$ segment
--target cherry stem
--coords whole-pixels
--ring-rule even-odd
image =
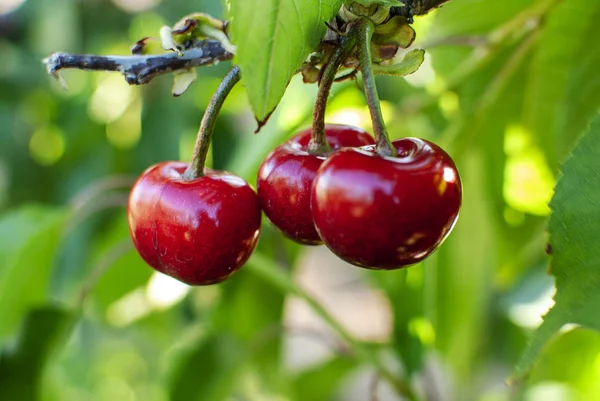
[[[234,66],[223,79],[209,103],[202,119],[198,133],[191,161],[183,176],[183,180],[192,180],[204,175],[204,168],[211,141],[211,136],[219,113],[225,100],[233,88],[240,80],[240,70],[238,66]]]
[[[327,63],[324,67],[320,78],[317,96],[314,109],[311,136],[311,140],[308,147],[309,154],[324,155],[330,152],[331,148],[327,140],[325,130],[325,112],[328,98],[334,81],[339,68],[356,43],[356,36],[352,34],[342,36],[340,45],[336,46]]]
[[[375,76],[372,69],[372,62],[370,45],[375,26],[372,21],[366,18],[362,18],[356,22],[356,29],[358,37],[358,53],[360,69],[363,77],[363,82],[365,94],[372,122],[373,127],[377,153],[382,156],[397,156],[397,153],[388,136],[380,106],[379,98],[375,81]]]

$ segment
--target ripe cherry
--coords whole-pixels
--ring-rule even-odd
[[[142,258],[153,268],[190,285],[207,285],[223,281],[243,265],[256,247],[260,232],[261,216],[259,201],[254,191],[243,179],[230,173],[204,169],[204,175],[191,180],[181,178],[188,165],[181,162],[163,162],[150,167],[139,177],[130,194],[127,213],[130,231],[134,244]]]
[[[309,153],[308,148],[311,137],[311,129],[306,129],[272,151],[263,162],[259,169],[257,181],[257,190],[263,210],[271,222],[285,235],[295,241],[304,244],[314,245],[322,243],[315,229],[310,208],[310,195],[313,180],[318,169],[326,157]],[[352,126],[327,124],[325,128],[325,135],[333,151],[344,147],[357,147],[374,143],[373,139],[366,131]]]
[[[382,157],[376,154],[373,146],[366,146],[359,149],[343,149],[330,156],[319,170],[313,184],[311,205],[314,222],[321,237],[329,248],[339,257],[348,262],[362,267],[376,269],[394,269],[420,262],[437,248],[450,232],[457,218],[461,202],[461,183],[457,169],[449,155],[433,143],[418,138],[405,138],[392,142],[398,153],[398,157]]]

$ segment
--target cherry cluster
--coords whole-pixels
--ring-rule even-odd
[[[128,218],[133,241],[142,258],[156,270],[192,285],[206,285],[221,282],[243,266],[256,247],[261,229],[261,210],[284,235],[300,244],[313,245],[324,244],[340,258],[354,265],[374,269],[396,269],[420,262],[437,248],[449,233],[457,218],[461,202],[461,184],[456,167],[449,155],[430,141],[414,138],[404,138],[392,142],[398,156],[384,158],[376,153],[373,138],[364,130],[351,126],[327,124],[324,130],[331,149],[327,156],[309,152],[311,129],[304,130],[273,150],[261,164],[257,179],[257,193],[241,178],[231,173],[204,168],[202,176],[191,179],[184,178],[189,165],[181,162],[163,162],[149,168],[140,176],[131,193],[128,208]]]
[[[220,85],[207,108],[201,124],[191,163],[165,162],[151,167],[143,173],[134,186],[128,204],[128,220],[133,241],[142,258],[155,269],[190,285],[206,285],[223,281],[245,264],[256,247],[261,229],[261,211],[286,236],[299,243],[309,245],[325,244],[332,252],[345,261],[364,268],[390,270],[418,263],[432,253],[449,234],[457,218],[461,203],[462,189],[457,168],[448,154],[431,142],[416,138],[389,139],[382,116],[374,77],[372,49],[374,34],[380,21],[374,21],[369,8],[355,6],[349,11],[367,13],[343,22],[333,48],[318,74],[318,90],[311,128],[299,133],[273,150],[259,167],[256,193],[243,179],[228,172],[215,171],[204,167],[214,123],[225,98],[240,78],[240,67],[234,67]],[[329,93],[337,72],[349,66],[360,70],[373,128],[373,137],[361,129],[349,126],[325,124],[325,110]],[[407,26],[403,19],[394,29]],[[410,41],[415,37],[411,27]]]
[[[359,128],[341,125],[326,125],[326,137],[334,152],[327,157],[310,154],[307,150],[310,134],[309,130],[302,132],[270,153],[260,167],[257,182],[258,194],[265,214],[282,233],[296,242],[315,245],[323,243],[339,257],[349,263],[371,269],[395,269],[420,262],[437,248],[449,233],[457,218],[461,202],[461,185],[456,166],[448,154],[431,142],[416,138],[404,138],[392,142],[398,156],[384,157],[377,154],[372,136]]]

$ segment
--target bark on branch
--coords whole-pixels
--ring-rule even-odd
[[[432,10],[439,7],[444,3],[450,0],[399,0],[405,5],[402,7],[393,7],[391,12],[395,15],[400,15],[406,17],[410,21],[412,21],[412,18],[417,15],[424,15],[428,13]]]
[[[54,53],[43,60],[49,74],[60,81],[59,71],[63,69],[75,69],[97,71],[111,71],[120,72],[130,85],[140,85],[148,83],[154,78],[161,75],[171,73],[175,71],[213,64],[220,61],[232,59],[233,55],[225,49],[219,41],[213,40],[203,40],[190,49],[183,51],[181,57],[175,53],[169,53],[158,55],[106,56],[69,54],[70,53]]]

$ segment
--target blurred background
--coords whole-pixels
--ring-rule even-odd
[[[548,206],[561,162],[600,104],[599,4],[593,0],[455,0],[415,22],[416,46],[427,49],[425,64],[408,79],[383,77],[378,81],[384,115],[392,137],[417,136],[436,141],[454,157],[464,182],[464,200],[459,221],[445,244],[427,261],[403,271],[371,272],[343,264],[324,247],[300,247],[284,239],[266,222],[256,255],[242,271],[220,286],[192,288],[155,273],[142,262],[130,244],[124,208],[129,185],[146,167],[161,160],[189,160],[203,110],[230,63],[198,69],[198,79],[182,97],[170,96],[171,76],[160,77],[144,87],[129,87],[119,74],[64,71],[68,91],[48,77],[41,60],[52,52],[127,54],[132,43],[197,10],[226,19],[223,2],[208,0],[0,0],[0,352],[0,400],[76,401],[258,400],[263,401],[400,400],[388,383],[377,375],[370,358],[379,358],[393,373],[410,379],[429,400],[600,400],[600,335],[579,327],[568,327],[548,345],[526,385],[510,388],[505,382],[530,336],[551,304],[554,287],[545,250]],[[274,116],[258,135],[242,86],[235,87],[217,123],[210,163],[240,175],[254,185],[258,166],[269,150],[310,123],[316,88],[295,77]],[[328,110],[328,121],[359,125],[371,131],[365,100],[353,81],[336,85]],[[290,272],[301,297],[272,286],[264,271]],[[359,353],[342,337],[346,334],[366,343],[371,357]],[[342,324],[332,328],[330,317]]]

